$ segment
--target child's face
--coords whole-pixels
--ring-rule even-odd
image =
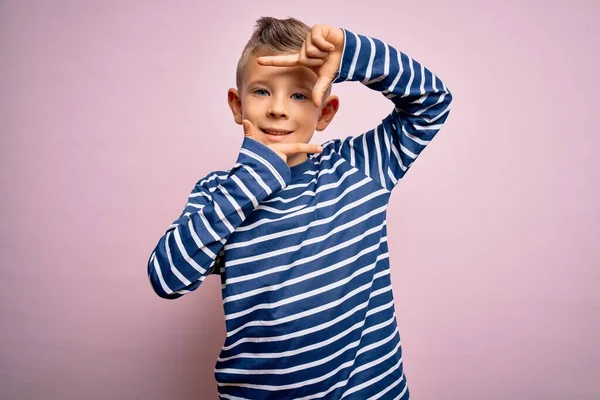
[[[330,96],[323,101],[321,107],[316,107],[311,100],[312,90],[317,81],[318,75],[312,70],[303,66],[285,67],[263,66],[257,63],[256,56],[252,56],[247,61],[244,72],[244,77],[239,92],[233,88],[229,90],[228,99],[237,123],[241,125],[242,119],[248,119],[259,130],[257,140],[266,145],[274,143],[308,143],[311,139],[315,129],[322,130],[328,125],[338,108],[340,102],[336,96]]]

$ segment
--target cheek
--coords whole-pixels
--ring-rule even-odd
[[[305,120],[309,123],[314,127],[317,123],[320,115],[320,111],[313,109],[308,110],[304,115],[305,115]]]
[[[253,101],[253,99],[245,99],[242,104],[242,113],[244,116],[248,116],[248,117],[253,115],[256,114],[257,110],[257,106],[256,101]]]
[[[320,115],[320,111],[311,104],[304,103],[298,106],[296,110],[297,115],[301,116],[304,121],[316,123]]]

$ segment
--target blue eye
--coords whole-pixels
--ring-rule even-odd
[[[308,97],[300,93],[296,93],[291,96],[296,100],[300,100],[299,101],[307,99]],[[300,96],[300,98],[294,98],[294,96]]]
[[[259,96],[268,95],[268,91],[264,89],[257,89],[253,92]]]

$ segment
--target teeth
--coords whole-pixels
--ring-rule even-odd
[[[264,132],[273,135],[286,135],[290,133],[291,132],[285,131],[275,131],[263,129],[260,129]]]

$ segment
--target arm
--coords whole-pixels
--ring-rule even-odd
[[[393,102],[394,109],[377,127],[356,137],[349,137],[342,141],[334,141],[330,142],[340,154],[354,166],[379,183],[384,188],[391,190],[404,175],[418,156],[430,142],[440,129],[448,116],[452,97],[444,83],[430,71],[412,58],[379,40],[344,30],[345,36],[343,54],[338,75],[332,82],[359,81],[369,88],[380,92]]]
[[[175,299],[198,288],[205,278],[214,268],[217,257],[223,248],[228,238],[240,224],[244,221],[263,199],[286,186],[290,179],[290,170],[285,161],[272,150],[255,140],[245,137],[236,164],[226,175],[211,174],[197,183],[191,193],[181,216],[171,224],[159,241],[149,259],[147,269],[150,282],[157,295],[167,299]]]

